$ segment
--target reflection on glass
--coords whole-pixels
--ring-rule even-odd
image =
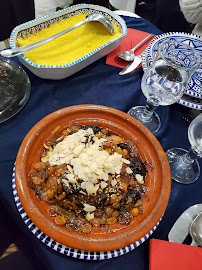
[[[147,70],[143,76],[141,85],[143,93],[147,99],[146,107],[140,106],[134,107],[129,110],[128,114],[132,116],[141,122],[153,133],[157,132],[160,127],[160,120],[158,115],[154,111],[157,106],[162,105],[163,106],[172,104],[176,102],[183,94],[186,88],[189,79],[195,70],[199,67],[200,63],[200,55],[192,48],[183,43],[178,42],[170,40],[162,43],[158,50],[154,61],[151,67]]]
[[[166,151],[166,153],[170,166],[172,179],[180,183],[185,184],[189,184],[195,182],[199,177],[200,173],[200,169],[199,164],[197,160],[198,158],[202,157],[202,114],[200,114],[193,120],[189,126],[188,132],[188,136],[191,147],[188,151],[183,149],[177,148],[173,148]]]

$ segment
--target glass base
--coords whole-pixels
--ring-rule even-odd
[[[168,150],[167,149],[166,154],[169,162],[171,173],[171,175],[172,179],[180,183],[185,184],[190,184],[195,182],[199,177],[200,173],[200,169],[199,164],[197,160],[193,160],[193,163],[189,164],[184,162],[183,157],[189,151],[179,148],[173,148]]]
[[[157,132],[159,129],[161,124],[160,119],[157,113],[155,112],[154,112],[148,117],[144,116],[145,106],[138,106],[131,108],[128,112],[128,114],[136,119],[146,126],[149,130],[153,133]]]

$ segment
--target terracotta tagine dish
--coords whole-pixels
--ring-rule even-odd
[[[139,122],[125,113],[112,108],[96,105],[78,105],[65,108],[48,115],[36,124],[25,137],[18,151],[15,168],[15,182],[20,201],[25,211],[33,223],[45,234],[56,241],[71,248],[87,251],[98,252],[116,250],[130,245],[144,237],[156,226],[163,216],[169,200],[171,185],[171,178],[169,165],[165,154],[160,144],[151,132]],[[145,174],[134,170],[134,166],[131,165],[134,160],[135,150],[140,161],[145,167]],[[67,148],[70,152],[66,156]],[[58,149],[63,149],[61,154]],[[75,140],[81,140],[80,144]],[[77,137],[80,133],[81,139]],[[100,167],[104,168],[102,172]],[[80,163],[84,162],[85,166]]]

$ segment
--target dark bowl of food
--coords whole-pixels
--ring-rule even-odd
[[[40,121],[32,128],[23,141],[18,152],[15,168],[15,182],[20,201],[25,211],[33,223],[44,233],[56,241],[71,248],[88,251],[109,251],[119,249],[132,244],[149,234],[161,219],[167,206],[170,194],[171,180],[169,165],[165,154],[160,144],[150,131],[135,119],[123,112],[108,107],[95,105],[79,105],[62,109],[47,116]]]

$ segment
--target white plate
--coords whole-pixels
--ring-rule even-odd
[[[168,235],[168,240],[171,242],[178,243],[182,244],[188,235],[189,233],[189,228],[195,217],[202,212],[202,204],[197,204],[190,207],[180,215],[180,216],[176,221],[170,231]]]
[[[12,189],[15,202],[17,208],[23,220],[33,234],[46,245],[50,248],[64,255],[79,259],[90,260],[102,260],[114,258],[120,256],[129,252],[135,249],[151,236],[159,224],[162,218],[160,220],[152,230],[139,240],[129,246],[116,250],[104,252],[93,252],[74,249],[61,244],[58,242],[52,239],[46,235],[37,227],[35,225],[30,219],[23,208],[18,196],[18,195],[15,182],[15,167],[13,168],[12,181]]]
[[[125,16],[137,18],[142,18],[140,16],[132,12],[123,10],[117,10],[113,12],[116,13],[116,14]]]

